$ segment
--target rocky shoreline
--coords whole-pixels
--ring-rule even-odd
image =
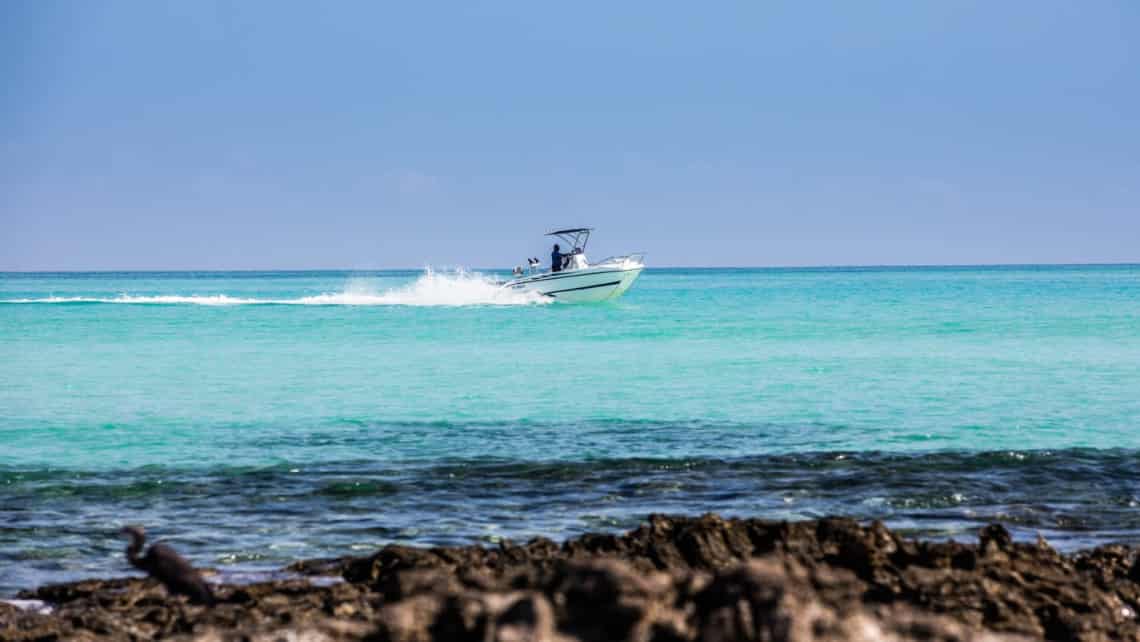
[[[653,515],[646,525],[623,535],[586,535],[560,544],[544,539],[489,548],[476,546],[425,548],[389,545],[371,556],[300,562],[289,567],[293,579],[214,587],[219,603],[210,609],[169,598],[157,582],[147,579],[93,580],[46,586],[18,596],[51,605],[47,614],[0,602],[0,640],[108,639],[279,640],[365,640],[414,642],[433,640],[555,641],[902,640],[1140,640],[1140,561],[1135,548],[1112,545],[1063,556],[1041,540],[1034,544],[1014,542],[1000,525],[983,528],[977,543],[925,542],[903,538],[877,523],[868,526],[843,518],[798,522]]]

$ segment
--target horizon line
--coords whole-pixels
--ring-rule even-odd
[[[672,265],[646,266],[645,270],[674,270],[687,269],[700,270],[763,269],[786,270],[809,269],[856,269],[921,268],[1000,268],[1023,267],[1119,267],[1140,266],[1140,261],[1111,261],[1107,262],[1072,262],[1050,263],[1035,262],[1017,263],[919,263],[915,264],[897,263],[868,264],[768,265]],[[365,272],[399,271],[408,272],[435,269],[482,271],[510,271],[513,267],[491,267],[435,266],[428,265],[413,267],[331,268],[143,268],[117,269],[111,268],[89,269],[62,269],[0,270],[0,274],[102,274],[125,273],[248,273],[297,272]]]

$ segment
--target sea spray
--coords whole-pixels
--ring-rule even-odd
[[[426,306],[506,305],[520,305],[550,302],[547,298],[534,293],[523,293],[505,289],[495,280],[482,274],[461,268],[451,271],[441,272],[428,267],[421,276],[410,284],[378,293],[360,278],[352,279],[341,292],[305,297],[290,303],[313,305],[393,305]]]
[[[551,299],[535,293],[508,290],[501,287],[501,283],[486,275],[461,268],[447,271],[438,271],[428,267],[419,277],[409,284],[384,290],[377,289],[372,280],[362,277],[350,277],[345,286],[339,291],[294,298],[260,298],[240,297],[223,294],[185,294],[140,295],[125,293],[107,297],[83,296],[0,299],[1,304],[103,304],[224,306],[247,305],[312,305],[383,306],[387,305],[426,306],[521,305],[550,303]]]

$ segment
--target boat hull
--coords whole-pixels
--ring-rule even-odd
[[[522,277],[505,283],[503,287],[513,291],[526,292],[534,292],[559,301],[577,303],[605,301],[620,296],[630,287],[645,267],[639,265],[627,267],[600,267]]]

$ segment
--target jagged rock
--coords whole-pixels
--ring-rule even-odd
[[[346,581],[331,585],[296,579],[215,588],[219,603],[214,609],[188,605],[167,595],[158,583],[143,579],[94,580],[46,586],[21,596],[51,603],[54,611],[43,615],[0,603],[0,640],[104,639],[271,640],[277,639],[426,641],[435,640],[522,641],[627,640],[640,642],[898,640],[964,641],[1009,639],[1139,640],[1136,612],[1140,611],[1140,564],[1135,550],[1118,544],[1064,556],[1045,543],[1018,543],[999,525],[982,529],[977,544],[915,541],[901,538],[878,522],[865,527],[850,519],[832,518],[799,523],[654,515],[641,527],[623,535],[588,535],[559,544],[540,538],[521,545],[505,541],[495,548],[387,546],[371,556],[296,563],[289,568],[300,574],[341,573]]]

